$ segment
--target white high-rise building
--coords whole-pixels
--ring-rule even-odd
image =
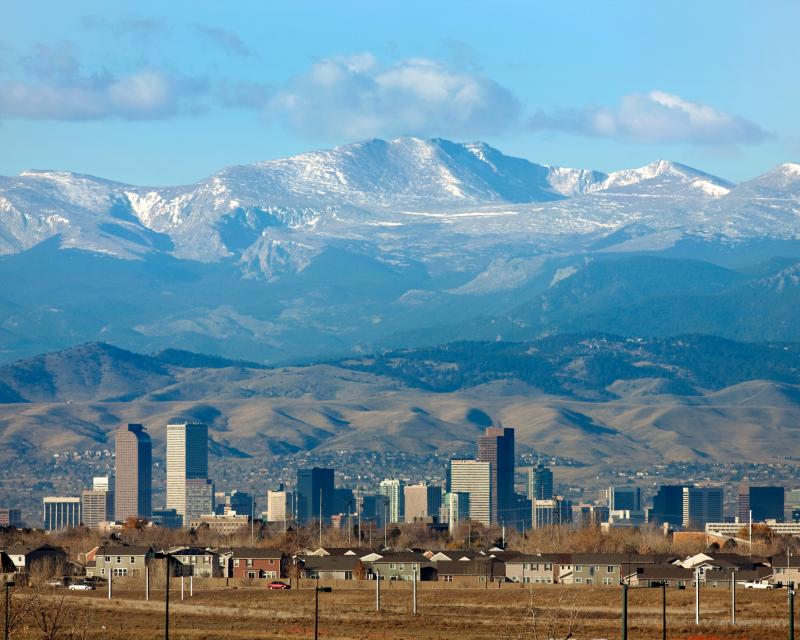
[[[444,494],[442,504],[440,508],[440,521],[449,525],[449,532],[451,535],[455,533],[463,521],[469,517],[469,495],[466,493],[451,493]]]
[[[492,524],[491,516],[494,499],[492,492],[492,482],[491,463],[486,461],[480,461],[472,459],[451,459],[449,471],[449,493],[466,493],[469,497],[469,519],[483,523],[486,527]]]
[[[267,518],[268,522],[283,522],[287,520],[291,520],[293,516],[293,493],[282,489],[277,491],[268,491],[267,496]]]
[[[77,527],[81,524],[81,497],[59,497],[49,496],[43,498],[43,527],[45,531],[57,531],[63,529]]]
[[[379,494],[389,498],[389,521],[393,523],[398,523],[403,521],[404,513],[404,488],[405,484],[402,480],[396,479],[386,479],[380,482],[379,489]]]
[[[174,509],[184,520],[184,525],[188,526],[187,509],[187,480],[206,480],[208,476],[208,428],[206,424],[188,423],[167,424],[167,451],[166,464],[167,486],[166,505],[167,509]],[[212,495],[212,506],[209,510],[213,509],[213,492]]]

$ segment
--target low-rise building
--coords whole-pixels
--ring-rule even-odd
[[[195,577],[211,578],[214,577],[226,577],[226,572],[223,567],[219,562],[219,555],[212,550],[200,547],[174,547],[169,550],[170,556],[184,568],[182,575],[191,575]]]
[[[415,552],[387,552],[382,554],[372,553],[362,557],[361,561],[368,565],[373,576],[378,575],[384,580],[399,580],[410,581],[416,577],[417,582],[422,580],[422,566],[429,566],[429,561],[423,554]]]
[[[333,555],[317,556],[305,556],[302,572],[304,578],[325,580],[332,579],[344,580],[363,579],[367,574],[366,568],[359,558],[353,555]]]
[[[106,578],[110,575],[114,577],[144,577],[146,567],[155,559],[155,553],[152,547],[144,546],[113,544],[106,544],[98,547],[86,554],[86,569],[87,577],[95,577]]]
[[[276,579],[286,577],[287,569],[285,556],[279,551],[257,548],[236,548],[232,550],[229,564],[229,577],[240,579]]]
[[[221,515],[207,514],[191,520],[188,526],[192,529],[206,528],[212,532],[227,535],[239,532],[250,526],[250,518],[246,515]]]
[[[507,580],[524,584],[552,584],[556,582],[559,563],[559,556],[555,554],[539,554],[537,555],[521,555],[505,561],[505,574]]]

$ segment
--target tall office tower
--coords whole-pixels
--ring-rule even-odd
[[[277,491],[267,491],[267,518],[268,522],[284,522],[293,518],[294,506],[293,493],[286,491],[282,483]]]
[[[442,504],[440,508],[440,521],[448,524],[448,530],[451,535],[456,532],[461,523],[469,518],[469,493],[448,492],[444,494],[442,498]]]
[[[607,492],[608,498],[608,506],[610,511],[642,511],[641,490],[639,487],[621,486],[610,486]]]
[[[78,527],[81,523],[81,499],[78,497],[45,497],[43,500],[43,526],[44,530],[49,532],[74,527]]]
[[[14,508],[0,508],[0,527],[8,527],[23,528],[24,524],[22,519],[21,510]]]
[[[113,521],[113,510],[112,497],[110,492],[103,490],[87,490],[82,491],[81,498],[82,521],[85,527],[92,529],[97,529],[101,523],[106,522]]]
[[[188,527],[192,521],[198,521],[202,516],[214,514],[214,484],[212,480],[204,478],[190,478],[185,481],[186,490],[185,511],[182,515],[184,527]]]
[[[753,515],[753,522],[763,522],[766,520],[774,520],[777,522],[783,522],[785,517],[784,511],[785,507],[785,496],[783,487],[750,487],[747,493],[747,497],[748,511],[752,511]],[[739,511],[739,522],[748,522],[749,512],[742,519],[742,512],[740,507]],[[741,490],[740,492],[740,505],[741,507]]]
[[[93,477],[93,491],[105,491],[107,494],[107,498],[106,521],[115,521],[114,506],[115,484],[113,476],[107,475],[105,476]]]
[[[743,484],[739,486],[737,494],[737,517],[739,522],[744,523],[749,523],[750,519],[750,494],[748,485]]]
[[[553,488],[553,474],[551,470],[540,463],[535,467],[530,467],[528,474],[528,498],[531,500],[548,500],[553,499],[554,495]]]
[[[701,529],[709,522],[722,522],[723,516],[723,487],[683,487],[682,496],[682,523],[683,527]]]
[[[683,495],[684,485],[661,485],[657,493],[653,498],[653,506],[650,519],[655,525],[667,524],[677,526],[683,525]]]
[[[373,495],[363,495],[361,503],[361,518],[362,522],[373,522],[378,528],[382,528],[388,522],[387,518],[390,510],[390,501],[388,496],[379,494]]]
[[[128,424],[127,427],[118,429],[115,434],[116,443],[114,505],[114,516],[117,521],[126,521],[129,517],[150,518],[152,511],[152,447],[150,437],[141,424]]]
[[[478,437],[478,450],[477,461],[491,463],[493,504],[492,509],[492,521],[499,523],[508,521],[513,523],[516,507],[514,481],[515,461],[514,428],[488,427],[482,436]]]
[[[406,523],[410,523],[427,518],[432,517],[438,520],[440,516],[440,510],[442,502],[442,491],[440,486],[423,484],[410,485],[404,486],[404,518]]]
[[[352,514],[356,513],[356,508],[355,497],[352,488],[334,488],[334,501],[333,514]]]
[[[386,479],[380,482],[379,489],[379,493],[389,498],[389,508],[388,521],[394,523],[402,522],[404,518],[404,481],[397,479]]]
[[[231,493],[226,495],[225,502],[225,506],[223,509],[223,514],[233,512],[238,515],[246,515],[251,518],[254,518],[255,508],[255,500],[253,495],[247,492],[237,490],[233,490]]]
[[[553,499],[543,500],[534,500],[532,507],[532,527],[536,529],[549,526],[558,526],[572,523],[572,506],[571,501],[559,497]]]
[[[495,511],[492,477],[492,466],[490,462],[471,459],[451,459],[448,472],[448,485],[450,493],[467,493],[469,497],[469,519],[483,523],[486,527],[492,525],[492,512]]]
[[[208,428],[206,424],[185,422],[167,425],[166,478],[166,508],[174,508],[178,514],[184,518],[184,526],[188,526],[189,522],[187,516],[187,480],[208,480]],[[213,501],[212,506],[206,513],[213,513]]]
[[[308,522],[319,519],[321,513],[323,521],[329,521],[333,514],[334,498],[334,469],[313,467],[309,469],[297,469],[296,499],[297,503],[297,517],[300,522]]]

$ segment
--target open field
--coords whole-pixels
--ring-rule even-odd
[[[345,640],[380,639],[531,639],[567,637],[570,611],[574,609],[573,639],[619,638],[621,589],[616,587],[576,587],[503,585],[499,588],[444,588],[437,583],[422,584],[418,591],[418,615],[412,615],[410,584],[382,585],[382,612],[375,612],[375,594],[370,583],[354,588],[334,586],[332,593],[320,593],[320,638]],[[180,602],[180,589],[173,590],[170,611],[170,637],[187,639],[246,638],[312,638],[314,629],[314,588],[273,591],[258,587],[243,588],[202,591]],[[730,626],[730,590],[705,588],[701,595],[702,625],[694,625],[694,592],[690,590],[667,590],[668,638],[762,640],[786,637],[788,614],[786,590],[764,591],[737,590],[737,626]],[[66,593],[64,603],[71,617],[83,619],[91,614],[89,639],[139,640],[163,636],[164,614],[163,591],[153,593],[151,602],[146,602],[140,590],[117,591],[110,603],[102,590],[88,593]],[[630,589],[629,594],[629,639],[661,638],[661,589]]]

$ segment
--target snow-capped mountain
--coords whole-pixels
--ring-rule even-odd
[[[800,192],[800,165],[790,163],[738,187],[720,178],[677,163],[659,161],[640,168],[611,172],[556,167],[511,157],[484,143],[461,144],[439,139],[401,138],[389,141],[371,140],[278,160],[228,167],[194,185],[162,188],[138,187],[69,172],[27,171],[15,177],[0,178],[0,254],[20,252],[56,235],[63,246],[131,258],[155,251],[204,262],[237,260],[246,274],[272,276],[302,268],[333,238],[372,242],[378,227],[389,251],[418,244],[421,230],[429,250],[433,235],[446,245],[448,235],[459,231],[484,243],[484,234],[556,238],[578,234],[590,241],[636,225],[635,237],[659,234],[654,245],[659,247],[687,236],[757,236],[796,237],[800,232],[794,205],[789,204],[785,215],[765,214],[760,204],[765,198],[792,199]]]

